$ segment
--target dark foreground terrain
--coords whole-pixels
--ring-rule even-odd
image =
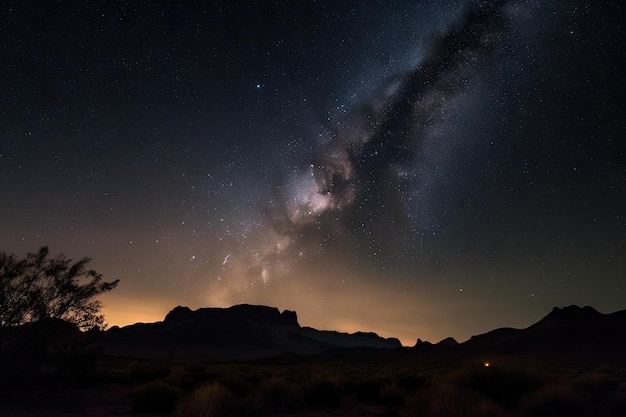
[[[626,416],[626,312],[602,314],[589,307],[557,308],[527,329],[500,328],[459,344],[449,338],[437,344],[419,341],[414,347],[394,347],[397,342],[370,334],[343,334],[299,327],[295,313],[284,314],[262,307],[245,306],[222,310],[189,311],[178,309],[163,322],[103,332],[80,332],[74,325],[57,319],[0,329],[0,416],[187,416],[191,417],[248,416],[370,416],[375,417],[534,416]],[[223,358],[232,353],[238,357]]]
[[[285,363],[245,363],[165,362],[105,357],[100,357],[89,374],[38,381],[34,384],[3,388],[0,409],[1,416],[126,416],[135,414],[157,416],[431,416],[626,416],[626,369],[607,366],[595,368],[553,367],[529,357],[509,357],[493,358],[489,365],[477,360],[431,362],[416,358],[342,361],[295,360],[291,358]]]

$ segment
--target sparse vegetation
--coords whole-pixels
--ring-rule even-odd
[[[333,408],[339,406],[342,395],[342,388],[338,381],[334,378],[320,376],[311,379],[305,382],[302,387],[304,401],[307,407],[312,408]]]
[[[279,410],[299,409],[303,407],[302,389],[296,381],[291,381],[284,375],[273,376],[263,382],[260,387],[258,393],[261,402],[264,408]]]
[[[175,415],[182,417],[234,417],[246,415],[243,404],[229,389],[218,383],[202,386],[194,390],[191,394],[178,404]]]
[[[391,382],[383,387],[380,393],[380,401],[384,404],[390,406],[394,406],[401,405],[406,391],[394,382]]]
[[[132,399],[132,408],[133,412],[172,412],[176,403],[181,396],[182,392],[179,388],[175,387],[164,381],[160,380],[146,383],[135,388]]]
[[[510,409],[515,408],[522,397],[536,389],[542,385],[542,376],[531,373],[525,370],[494,366],[475,365],[464,368],[458,375],[453,375],[456,380],[456,386],[464,391],[475,392],[495,403],[505,408]]]
[[[422,405],[426,411],[426,415],[430,417],[461,417],[470,416],[481,417],[491,415],[496,415],[498,411],[491,402],[477,392],[470,390],[465,390],[458,386],[445,382],[443,383],[438,383],[427,391],[425,400]]]
[[[349,363],[342,362],[277,364],[173,362],[166,365],[162,362],[116,358],[101,358],[94,372],[100,387],[128,389],[128,412],[172,414],[176,416],[269,416],[280,414],[290,416],[309,413],[350,415],[347,410],[361,410],[362,415],[392,415],[408,417],[451,417],[455,416],[514,417],[566,415],[571,416],[609,416],[626,415],[626,370],[621,368],[575,369],[547,369],[540,366],[521,366],[518,358],[494,360],[489,367],[471,359],[461,362],[444,364],[405,360],[391,362]],[[372,414],[363,411],[373,409]]]
[[[144,361],[133,364],[130,368],[129,373],[130,379],[135,383],[142,383],[159,379],[167,377],[171,372],[169,368],[161,365],[149,363]]]

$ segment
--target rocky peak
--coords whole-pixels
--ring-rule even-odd
[[[602,315],[599,312],[590,306],[580,307],[576,305],[572,305],[562,308],[554,307],[550,313],[542,319],[539,323],[562,323],[566,322],[577,323],[577,322],[593,320]]]
[[[455,346],[459,344],[453,337],[448,337],[438,342],[437,345],[444,346]]]
[[[432,346],[432,343],[428,341],[424,341],[420,339],[422,338],[418,338],[414,347],[421,347],[428,346]]]
[[[234,324],[248,323],[252,322],[269,324],[274,325],[286,325],[299,327],[296,312],[288,310],[286,310],[281,313],[277,308],[258,305],[241,304],[226,308],[201,308],[197,310],[192,310],[188,307],[178,306],[169,312],[164,319],[164,323],[171,323],[193,321],[212,321],[216,320],[224,322],[230,322]]]
[[[177,306],[167,314],[164,320],[166,322],[170,322],[184,320],[189,318],[192,316],[193,312],[189,307]]]
[[[297,317],[297,313],[294,311],[289,310],[285,310],[281,313],[281,317],[285,324],[294,325],[298,327],[299,327],[298,319]]]

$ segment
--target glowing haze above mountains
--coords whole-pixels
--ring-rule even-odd
[[[241,303],[264,304],[297,311],[301,325],[344,331],[373,331],[411,345],[419,338],[437,341],[451,335],[459,340],[501,326],[528,326],[557,305],[591,305],[605,313],[625,308],[623,278],[626,267],[626,180],[623,35],[620,4],[585,1],[412,2],[260,2],[249,5],[223,1],[207,6],[166,1],[158,8],[137,5],[65,6],[18,2],[3,7],[1,56],[6,65],[1,83],[0,204],[0,250],[22,254],[48,244],[52,253],[93,257],[92,267],[109,279],[121,278],[119,287],[104,298],[106,319],[113,325],[161,320],[174,306],[228,306]]]

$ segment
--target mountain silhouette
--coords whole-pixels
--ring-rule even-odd
[[[623,353],[626,348],[626,310],[619,311],[611,314],[603,314],[588,306],[582,307],[574,305],[562,308],[555,307],[550,313],[536,323],[524,329],[500,328],[481,335],[474,336],[459,346],[464,350],[471,352],[488,352],[506,354],[512,354],[535,353],[551,359],[562,361],[575,360],[586,361],[626,362]]]
[[[626,310],[604,315],[591,307],[572,306],[561,308],[555,307],[550,313],[525,329],[499,328],[459,343],[451,337],[434,344],[418,339],[415,346],[403,348],[397,338],[382,338],[374,333],[357,332],[351,334],[300,326],[296,312],[287,310],[280,312],[277,308],[244,304],[226,308],[202,308],[194,311],[186,307],[176,307],[166,315],[163,321],[152,323],[138,323],[120,328],[114,327],[104,332],[81,333],[75,325],[59,320],[44,320],[19,326],[0,327],[0,369],[10,369],[23,367],[22,363],[36,363],[60,359],[69,352],[84,357],[102,352],[106,355],[161,360],[184,359],[197,359],[214,361],[253,360],[296,362],[311,360],[327,360],[340,361],[412,358],[427,361],[443,361],[503,357],[527,357],[565,365],[603,365],[626,366]]]
[[[401,344],[398,339],[393,338],[385,339],[373,333],[358,333],[350,334],[331,331],[322,331],[307,327],[300,327],[295,312],[286,310],[281,313],[277,308],[244,304],[226,308],[203,308],[193,311],[186,307],[177,307],[168,313],[163,321],[149,324],[139,323],[121,328],[117,327],[112,328],[105,333],[105,354],[134,357],[151,358],[188,358],[212,360],[247,360],[273,356],[285,353],[304,355],[316,353],[330,349],[360,347],[387,348],[400,348]]]

